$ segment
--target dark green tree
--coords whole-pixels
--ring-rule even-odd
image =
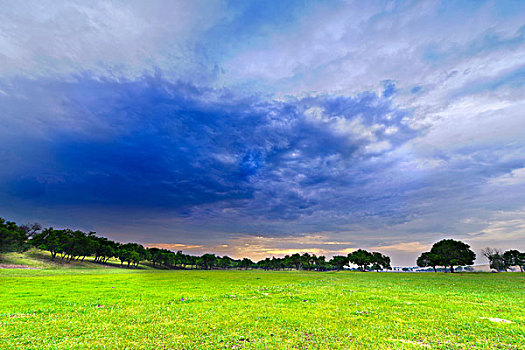
[[[31,244],[36,247],[40,249],[49,251],[53,261],[58,253],[63,253],[65,245],[67,241],[67,237],[64,230],[55,230],[54,228],[50,227],[35,235],[33,237],[31,240]]]
[[[377,270],[375,271],[384,270],[391,270],[391,258],[378,252],[372,252],[372,260],[371,258],[372,269]]]
[[[440,266],[449,267],[452,274],[454,271],[454,266],[459,266],[472,265],[474,262],[476,256],[474,252],[471,250],[469,245],[463,242],[450,239],[446,239],[438,242],[434,244],[430,252],[435,255]]]
[[[318,256],[316,260],[315,261],[315,270],[318,271],[325,271],[330,269],[330,266],[326,260],[326,257],[324,256]]]
[[[148,250],[150,253],[150,259],[149,259],[152,263],[153,267],[161,261],[163,253],[163,250],[159,248],[151,247],[153,248],[148,248]]]
[[[118,245],[117,243],[108,239],[104,237],[93,236],[92,238],[94,242],[94,251],[95,257],[94,261],[98,263],[107,263],[108,260],[113,257],[116,257]]]
[[[217,264],[217,257],[213,254],[203,254],[197,261],[197,265],[200,266],[205,269],[210,269],[216,266]]]
[[[348,263],[349,262],[348,257],[344,256],[333,256],[331,260],[329,262],[335,269],[339,270],[343,270],[344,268]]]
[[[525,254],[520,252],[517,250],[508,250],[503,253],[502,257],[504,261],[506,268],[508,268],[512,266],[519,266],[521,271],[522,272],[523,272],[523,268],[525,264]]]
[[[238,266],[241,268],[247,269],[252,267],[254,264],[254,263],[251,259],[247,258],[244,258],[238,262]]]
[[[298,253],[296,253],[291,255],[289,260],[292,265],[292,266],[289,267],[294,267],[295,269],[300,270],[303,264],[303,260],[300,254]]]
[[[432,267],[435,273],[436,272],[437,272],[436,266],[438,266],[439,262],[438,257],[432,253],[430,252],[423,252],[420,257],[418,257],[416,264],[420,267]]]
[[[525,252],[520,252],[518,261],[520,268],[520,269],[523,273],[525,269]]]
[[[233,265],[233,259],[227,256],[223,256],[223,257],[218,259],[218,267],[225,269],[231,268]]]
[[[373,261],[373,254],[367,251],[362,249],[359,249],[349,254],[348,253],[348,258],[349,262],[354,264],[358,266],[360,270],[365,271],[366,271],[368,267]]]
[[[0,217],[0,253],[13,252],[23,252],[29,248],[27,241],[27,235],[23,227],[18,227],[15,222],[7,221]]]

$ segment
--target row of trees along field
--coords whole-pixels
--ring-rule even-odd
[[[290,269],[323,271],[332,270],[341,270],[350,264],[354,264],[362,271],[374,270],[378,271],[391,269],[390,258],[378,252],[370,252],[360,249],[346,255],[333,256],[329,261],[323,256],[308,253],[287,255],[282,258],[266,258],[256,263],[248,258],[234,259],[227,256],[220,257],[213,254],[205,254],[201,256],[195,256],[160,248],[147,248],[137,243],[119,243],[97,235],[93,232],[86,233],[78,230],[45,228],[38,224],[20,225],[0,218],[0,253],[16,251],[21,252],[33,247],[49,251],[52,260],[59,259],[66,263],[75,260],[83,260],[90,256],[94,262],[104,264],[113,258],[118,259],[122,266],[134,267],[146,261],[156,268],[198,268],[202,269],[255,268],[270,270]],[[416,260],[419,267],[431,267],[436,271],[437,266],[444,266],[454,273],[454,266],[465,266],[474,264],[475,254],[468,245],[462,242],[449,239],[435,243],[430,252],[425,252]],[[519,266],[523,270],[525,263],[525,254],[513,249],[503,253],[496,249],[488,248],[482,253],[491,261],[491,267],[501,270],[513,266]]]
[[[136,266],[141,262],[148,261],[154,267],[161,268],[199,268],[203,269],[222,268],[258,268],[268,270],[290,269],[323,271],[330,270],[341,270],[350,263],[357,265],[362,271],[391,269],[389,257],[377,252],[370,252],[360,249],[345,256],[335,256],[328,261],[326,257],[308,253],[287,255],[282,258],[267,258],[256,263],[248,258],[234,259],[227,256],[220,257],[213,254],[205,254],[201,256],[195,256],[160,248],[147,248],[137,243],[119,243],[97,235],[93,232],[86,233],[79,230],[44,228],[38,224],[25,225],[19,226],[14,223],[0,218],[0,253],[14,251],[21,252],[33,247],[49,251],[52,260],[59,259],[66,263],[75,260],[83,261],[87,257],[93,257],[93,261],[97,263],[107,263],[112,258],[118,259],[121,264],[129,267]]]

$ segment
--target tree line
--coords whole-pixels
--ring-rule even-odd
[[[59,259],[66,263],[75,260],[83,260],[87,257],[92,257],[95,263],[106,264],[112,258],[118,259],[121,266],[136,267],[142,262],[149,262],[154,268],[209,269],[219,269],[239,268],[244,269],[255,268],[267,270],[276,270],[289,269],[323,271],[342,270],[351,263],[362,271],[391,270],[391,258],[378,252],[371,252],[360,249],[346,255],[337,255],[328,260],[326,257],[308,253],[287,255],[281,258],[272,257],[255,262],[248,258],[239,259],[207,253],[200,257],[155,247],[146,247],[137,243],[119,243],[98,235],[94,232],[84,232],[79,230],[46,228],[37,223],[19,226],[15,223],[0,218],[0,253],[13,251],[22,252],[32,247],[49,251],[52,260]],[[454,272],[454,267],[472,265],[477,256],[466,243],[446,238],[434,244],[429,252],[424,252],[417,260],[417,267],[432,267],[436,272],[438,267],[444,267],[446,271]],[[494,248],[486,248],[481,252],[490,261],[490,267],[499,271],[505,271],[512,266],[519,266],[523,273],[525,265],[525,253],[514,250],[503,252]]]
[[[377,252],[370,252],[360,249],[345,256],[335,256],[328,260],[323,256],[306,253],[301,254],[297,253],[280,258],[272,257],[255,262],[248,258],[239,259],[207,253],[200,256],[185,254],[181,251],[174,252],[167,249],[152,247],[148,248],[138,243],[120,243],[101,236],[97,236],[95,232],[84,232],[79,230],[47,228],[43,228],[38,223],[18,226],[13,222],[0,218],[0,253],[13,251],[22,252],[32,247],[38,248],[49,252],[52,260],[60,259],[61,262],[82,261],[87,257],[93,257],[94,262],[104,264],[114,257],[120,261],[121,266],[136,267],[142,262],[146,261],[156,268],[208,269],[253,268],[268,270],[275,270],[290,269],[323,271],[344,269],[349,263],[355,264],[362,271],[391,269],[389,257]]]

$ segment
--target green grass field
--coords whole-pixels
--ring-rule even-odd
[[[0,273],[0,349],[9,349],[265,349],[525,349],[525,274],[514,273],[490,274],[477,273],[455,274],[437,274],[326,272],[200,271],[166,271],[111,269],[40,269],[36,270],[2,269]],[[507,320],[512,323],[490,321],[490,317]]]

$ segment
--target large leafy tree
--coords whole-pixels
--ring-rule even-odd
[[[354,264],[358,266],[362,271],[366,271],[369,265],[373,263],[373,254],[367,251],[362,249],[359,249],[349,254],[348,253],[348,258],[349,262]]]
[[[446,239],[438,242],[434,244],[430,252],[437,257],[438,264],[442,266],[449,267],[452,274],[454,271],[454,266],[458,266],[473,265],[476,255],[471,249],[469,245],[463,242],[450,239]]]

